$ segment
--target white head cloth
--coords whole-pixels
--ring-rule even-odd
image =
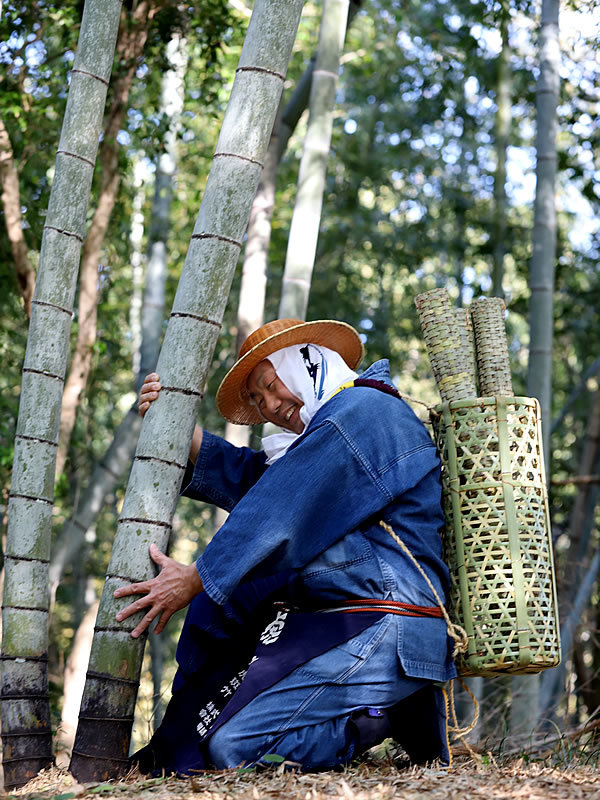
[[[277,375],[291,393],[304,402],[298,415],[306,427],[319,408],[330,398],[341,385],[357,377],[357,373],[350,369],[341,356],[335,351],[325,347],[311,344],[301,344],[280,349],[267,358],[273,366]],[[283,455],[300,434],[289,431],[283,431],[262,438],[262,445],[267,457],[267,464],[271,464]]]

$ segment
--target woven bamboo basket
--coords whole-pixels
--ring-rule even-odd
[[[445,555],[451,574],[449,609],[451,618],[467,631],[469,651],[458,658],[457,668],[463,676],[535,673],[560,663],[560,644],[551,536],[543,460],[539,403],[533,398],[496,396],[446,402],[436,408],[434,431],[441,458],[446,527],[444,539]]]

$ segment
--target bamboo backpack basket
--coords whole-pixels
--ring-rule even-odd
[[[541,433],[540,408],[537,399],[513,396],[504,323],[504,302],[498,298],[475,300],[469,312],[451,307],[447,291],[438,289],[418,296],[416,301],[425,341],[443,402],[432,413],[434,436],[442,462],[443,503],[445,512],[444,551],[450,573],[449,616],[466,630],[469,649],[457,657],[457,669],[463,677],[534,673],[560,664],[560,644],[552,545]],[[475,390],[478,372],[480,394]]]

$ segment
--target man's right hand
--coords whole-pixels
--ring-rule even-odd
[[[154,373],[150,373],[145,379],[140,391],[138,402],[138,409],[139,415],[143,418],[151,404],[156,400],[162,387],[160,383],[158,374]],[[194,464],[197,458],[198,453],[202,443],[203,431],[197,424],[194,429],[189,458]]]
[[[157,399],[161,386],[158,374],[154,373],[150,373],[145,377],[144,382],[141,388],[138,403],[138,413],[143,418],[149,408],[151,403]]]

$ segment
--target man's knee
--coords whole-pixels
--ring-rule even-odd
[[[231,720],[217,729],[208,740],[208,750],[211,763],[218,769],[232,768],[244,764],[248,765],[257,760],[261,754],[261,748],[265,746],[264,738],[244,735],[231,724],[235,720]]]

